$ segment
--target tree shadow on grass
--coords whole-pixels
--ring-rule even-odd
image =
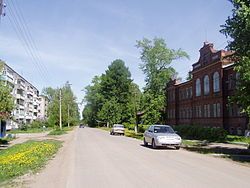
[[[235,161],[242,162],[250,162],[250,149],[232,148],[220,146],[215,146],[217,147],[185,147],[183,148],[187,150],[204,154],[218,154],[219,156],[231,159]]]

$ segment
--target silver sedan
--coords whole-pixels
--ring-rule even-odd
[[[182,141],[180,136],[175,133],[171,126],[167,125],[152,125],[145,131],[144,136],[144,145],[147,146],[149,142],[150,143],[154,149],[161,146],[162,147],[173,146],[177,149],[180,149],[181,143]]]

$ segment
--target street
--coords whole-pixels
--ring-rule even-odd
[[[35,188],[44,187],[52,188],[54,187],[61,188],[65,187],[70,188],[77,188],[84,187],[88,188],[97,187],[102,187],[106,188],[119,187],[129,188],[138,187],[190,187],[204,188],[208,187],[219,188],[224,187],[231,188],[240,187],[242,188],[250,186],[250,168],[233,162],[218,158],[186,151],[182,149],[178,150],[166,149],[159,149],[155,150],[142,146],[142,141],[136,140],[131,138],[120,136],[110,136],[108,132],[102,130],[89,128],[77,128],[74,132],[70,133],[69,138],[62,149],[40,174],[34,176],[26,186]]]

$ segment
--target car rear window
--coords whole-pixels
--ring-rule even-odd
[[[124,128],[124,126],[122,125],[114,125],[115,128]]]

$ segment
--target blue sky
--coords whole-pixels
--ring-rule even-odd
[[[165,39],[169,48],[176,49],[181,48],[189,54],[191,60],[183,60],[173,63],[180,77],[185,78],[193,63],[197,61],[199,57],[199,50],[202,46],[204,41],[213,42],[216,48],[225,48],[227,39],[219,32],[220,25],[224,24],[227,17],[231,15],[232,4],[226,0],[153,0],[72,0],[68,1],[64,0],[44,0],[40,1],[28,0],[4,0],[7,5],[5,11],[7,16],[1,18],[0,29],[0,59],[4,60],[14,69],[22,75],[40,90],[44,87],[48,86],[57,87],[62,86],[67,80],[72,84],[72,88],[80,102],[85,93],[81,90],[90,83],[94,76],[102,74],[106,70],[108,65],[114,60],[118,58],[124,60],[131,72],[132,77],[137,84],[143,87],[144,83],[144,76],[139,68],[140,58],[139,50],[135,46],[136,40],[140,40],[144,37],[151,39],[155,37],[160,37]],[[35,52],[39,55],[42,65],[34,63],[26,52],[16,33],[10,20],[14,20],[13,14],[12,16],[9,8],[14,8],[12,2],[21,10],[37,47]]]

